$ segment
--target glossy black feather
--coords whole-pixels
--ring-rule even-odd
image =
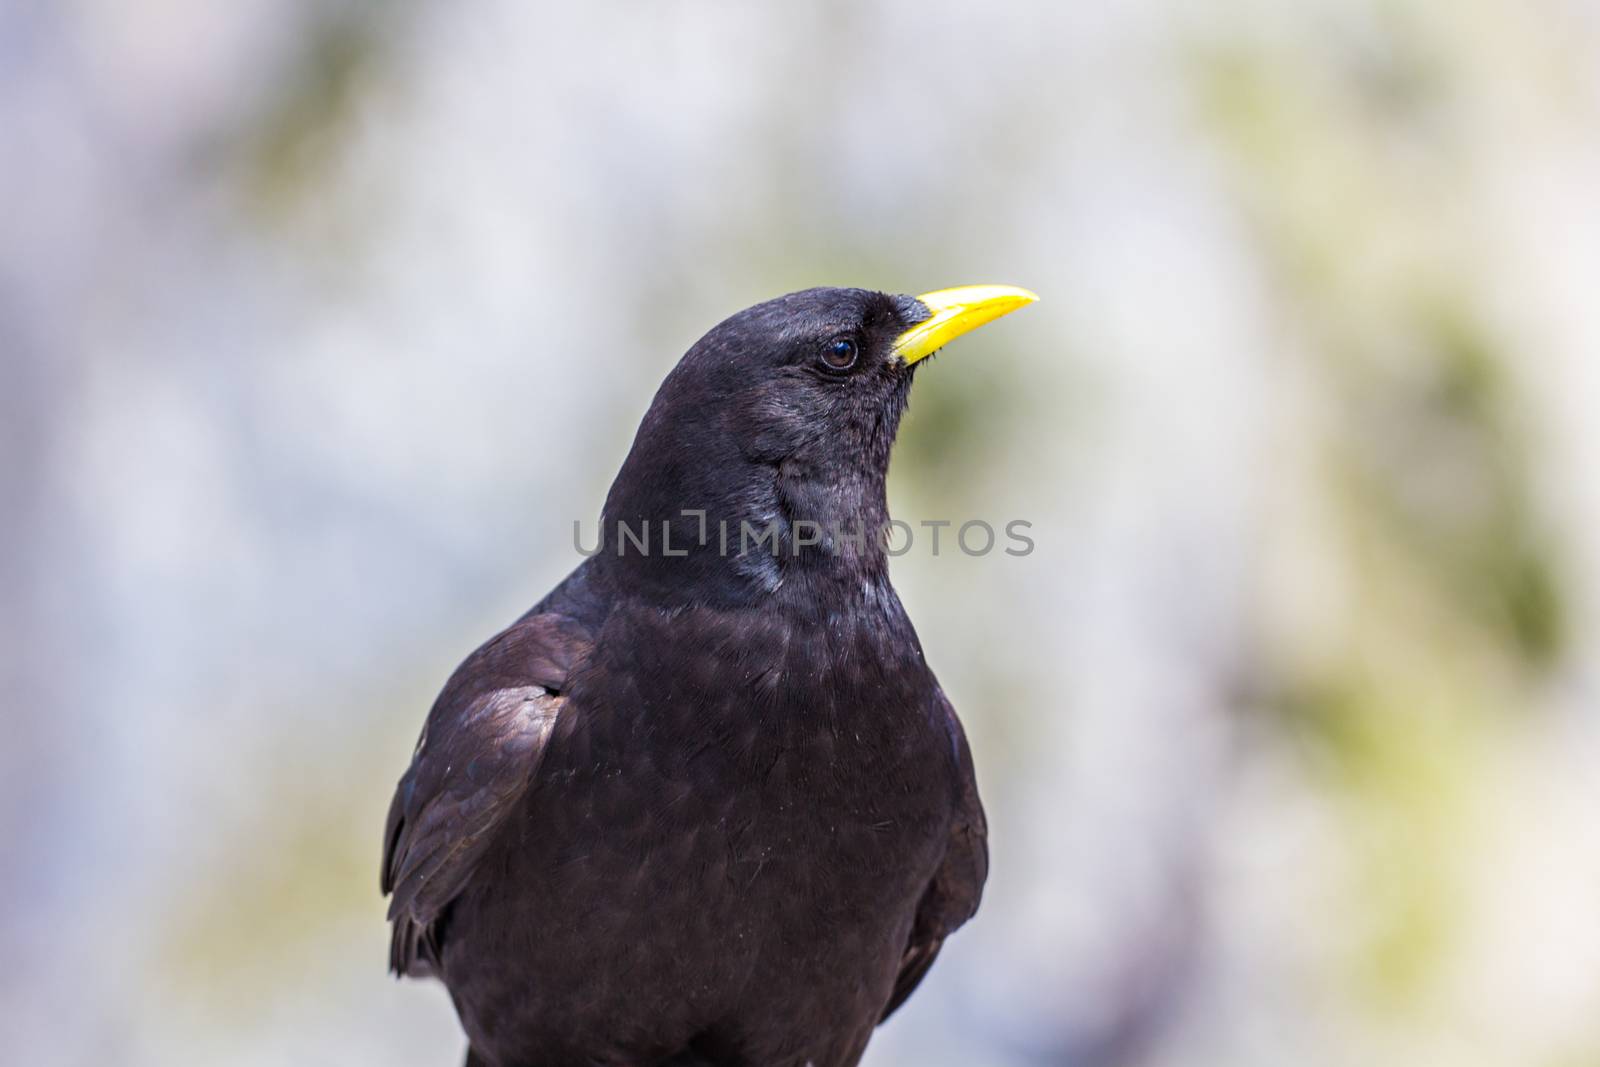
[[[393,924],[392,966],[400,973],[437,975],[448,985],[479,1065],[851,1065],[858,1060],[874,1027],[916,989],[947,937],[976,911],[987,869],[985,828],[966,740],[891,586],[883,548],[872,538],[804,544],[803,523],[873,529],[887,518],[882,482],[912,373],[888,354],[893,338],[925,313],[915,301],[857,290],[810,290],[741,312],[703,338],[665,381],[606,500],[602,548],[528,614],[467,658],[442,691],[389,811],[382,880]],[[716,534],[700,542],[701,524],[770,524],[779,550],[723,551]],[[666,534],[681,555],[632,551],[613,526],[619,521]],[[817,359],[842,334],[859,346],[860,362],[842,373]]]
[[[427,973],[435,945],[431,927],[444,907],[459,894],[504,820],[512,813],[538,769],[547,742],[565,699],[560,695],[570,666],[587,648],[582,628],[560,615],[534,615],[521,620],[485,644],[457,669],[430,713],[409,768],[399,784],[387,819],[381,890],[392,895],[388,915],[393,925],[391,968],[397,973]]]

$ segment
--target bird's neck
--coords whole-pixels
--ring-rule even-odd
[[[644,491],[619,493],[614,488],[602,517],[599,549],[595,562],[623,588],[666,605],[701,603],[754,605],[776,600],[859,595],[860,590],[888,584],[883,536],[888,519],[883,474],[871,471],[819,471],[794,462],[746,467],[738,478],[725,477],[710,493],[705,485],[677,488],[664,483],[640,484]]]

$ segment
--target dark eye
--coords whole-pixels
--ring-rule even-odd
[[[829,341],[822,353],[823,362],[830,368],[836,370],[844,370],[853,366],[857,359],[858,353],[857,343],[850,337],[839,337]]]

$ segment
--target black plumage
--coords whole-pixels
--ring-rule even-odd
[[[469,1062],[502,1067],[695,1064],[831,1066],[857,1063],[874,1027],[913,992],[950,933],[975,913],[987,870],[986,830],[967,743],[893,588],[876,530],[887,520],[884,487],[891,446],[917,365],[896,344],[933,313],[923,299],[819,288],[776,299],[734,315],[697,342],[662,384],[604,505],[601,548],[522,618],[477,650],[453,673],[433,707],[388,815],[381,886],[392,898],[392,969],[444,980],[470,1041]],[[744,528],[776,537],[751,546]]]

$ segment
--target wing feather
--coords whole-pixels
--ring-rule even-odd
[[[426,974],[438,962],[438,921],[447,905],[458,896],[535,778],[554,727],[567,702],[562,693],[572,666],[588,649],[587,635],[568,619],[554,614],[528,616],[484,645],[457,669],[431,710],[410,765],[397,788],[386,823],[380,888],[391,897],[388,914],[393,926],[391,966],[397,973]]]
[[[893,990],[879,1021],[888,1018],[914,991],[934,962],[946,937],[970,919],[979,906],[988,871],[987,825],[976,784],[970,751],[961,723],[941,690],[938,695],[950,734],[959,782],[959,802],[950,830],[945,856],[921,900]]]

